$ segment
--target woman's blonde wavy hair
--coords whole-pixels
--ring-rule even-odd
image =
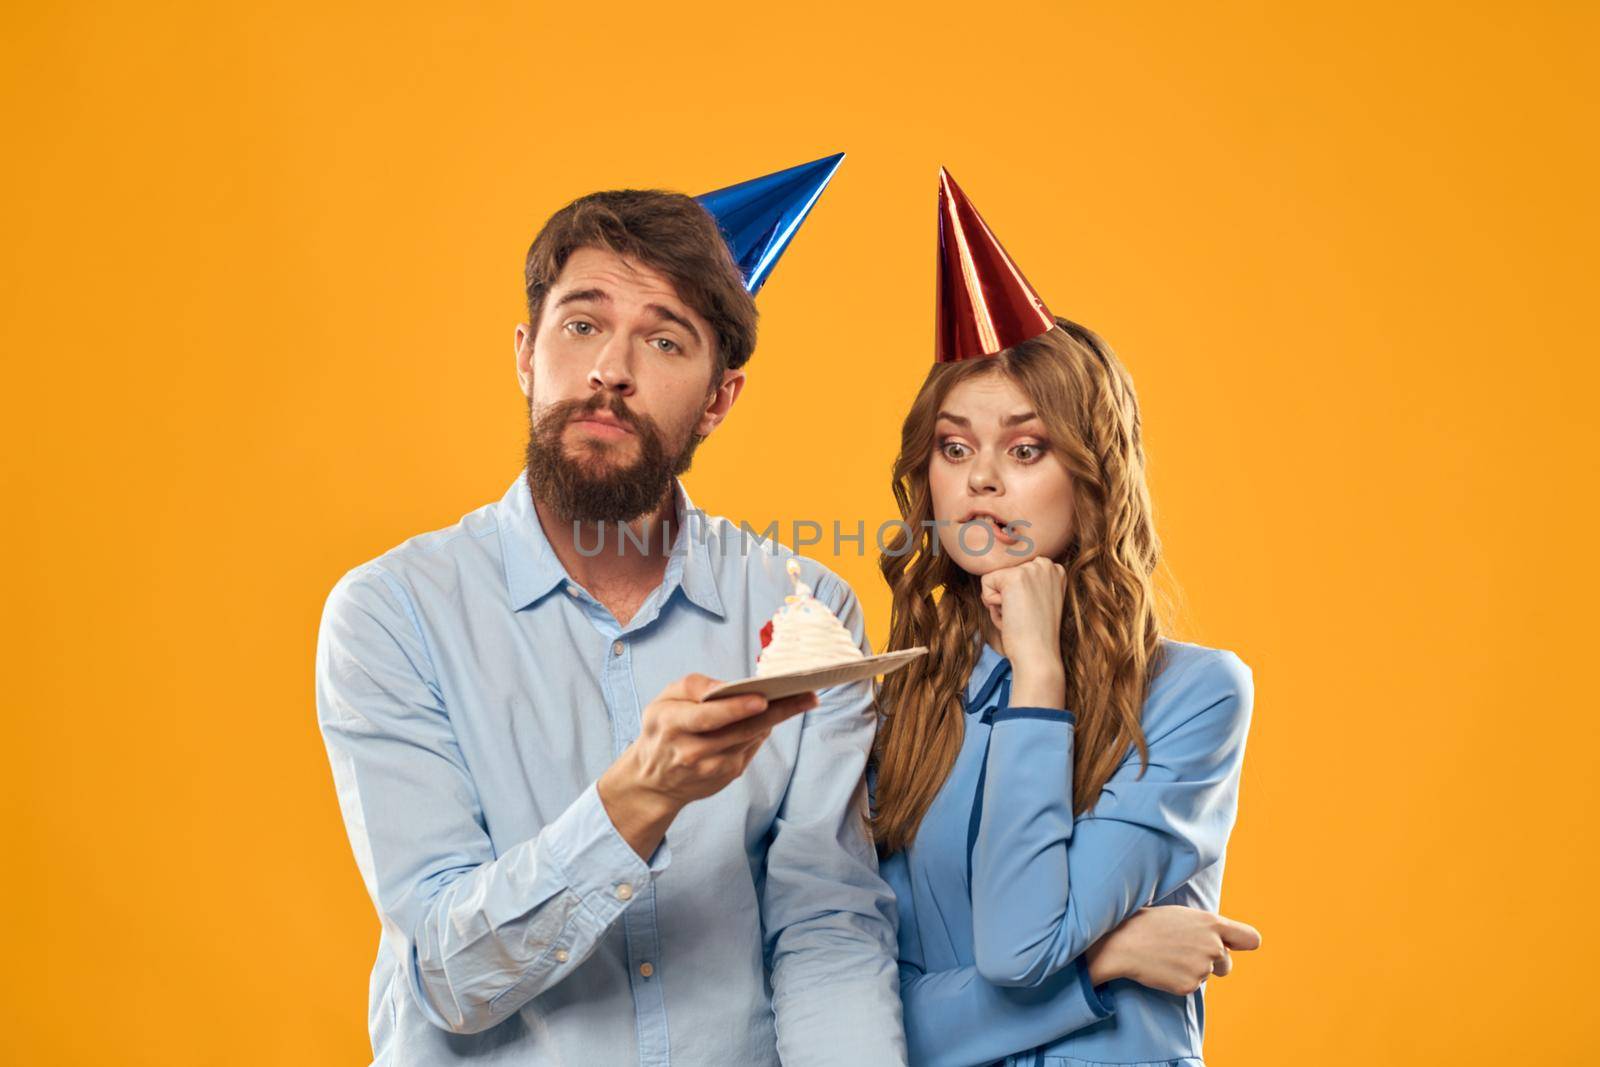
[[[877,781],[872,830],[884,855],[906,848],[955,762],[964,730],[963,690],[980,654],[976,639],[987,613],[980,601],[980,583],[938,548],[928,477],[938,411],[954,386],[984,374],[1005,374],[1026,394],[1044,424],[1051,450],[1067,467],[1073,483],[1073,539],[1062,558],[1067,580],[1061,639],[1068,705],[1076,714],[1073,804],[1076,814],[1089,810],[1132,744],[1149,765],[1140,714],[1149,683],[1159,669],[1160,631],[1152,577],[1161,557],[1146,484],[1139,411],[1131,377],[1103,340],[1079,324],[1057,317],[1054,329],[991,357],[932,366],[905,420],[892,486],[904,524],[880,556],[880,568],[893,592],[889,649],[926,645],[930,654],[884,679],[877,695],[880,724],[874,747]]]

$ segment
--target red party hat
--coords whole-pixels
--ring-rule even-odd
[[[1055,327],[1054,318],[964,193],[941,166],[939,198],[939,248],[936,333],[936,361],[949,362],[991,356]]]

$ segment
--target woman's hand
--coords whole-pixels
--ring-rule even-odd
[[[1115,978],[1127,978],[1149,988],[1183,996],[1193,992],[1211,975],[1226,976],[1232,969],[1231,952],[1256,950],[1261,944],[1260,932],[1248,925],[1203,910],[1182,906],[1143,907],[1090,948],[1086,953],[1091,981],[1096,985]]]
[[[1011,701],[1014,706],[1065,707],[1065,670],[1061,657],[1061,628],[1066,586],[1066,569],[1048,558],[1036,557],[1021,564],[987,573],[981,577],[981,598],[1000,633],[1004,654],[1010,660],[1013,672]]]

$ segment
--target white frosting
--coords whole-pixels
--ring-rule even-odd
[[[791,558],[786,565],[795,586],[795,594],[786,597],[784,606],[772,617],[772,639],[758,656],[755,677],[763,677],[807,670],[864,659],[863,653],[844,626],[828,608],[814,597],[812,589],[800,579],[800,567],[797,559]]]

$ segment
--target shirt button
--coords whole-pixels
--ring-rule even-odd
[[[576,597],[579,595],[579,591],[578,587],[572,584],[567,584],[565,590],[569,596]]]
[[[652,964],[648,962],[642,962],[639,967],[639,972],[642,977],[649,978],[653,975],[654,971]]]
[[[563,948],[556,951],[554,955],[558,963],[564,963],[568,961],[569,957],[569,951]]]
[[[616,887],[615,891],[615,895],[619,900],[626,901],[630,900],[633,894],[633,887],[629,884],[624,883]]]
[[[613,643],[612,649],[613,653],[618,656],[622,655],[626,646],[623,641],[619,640]]]

